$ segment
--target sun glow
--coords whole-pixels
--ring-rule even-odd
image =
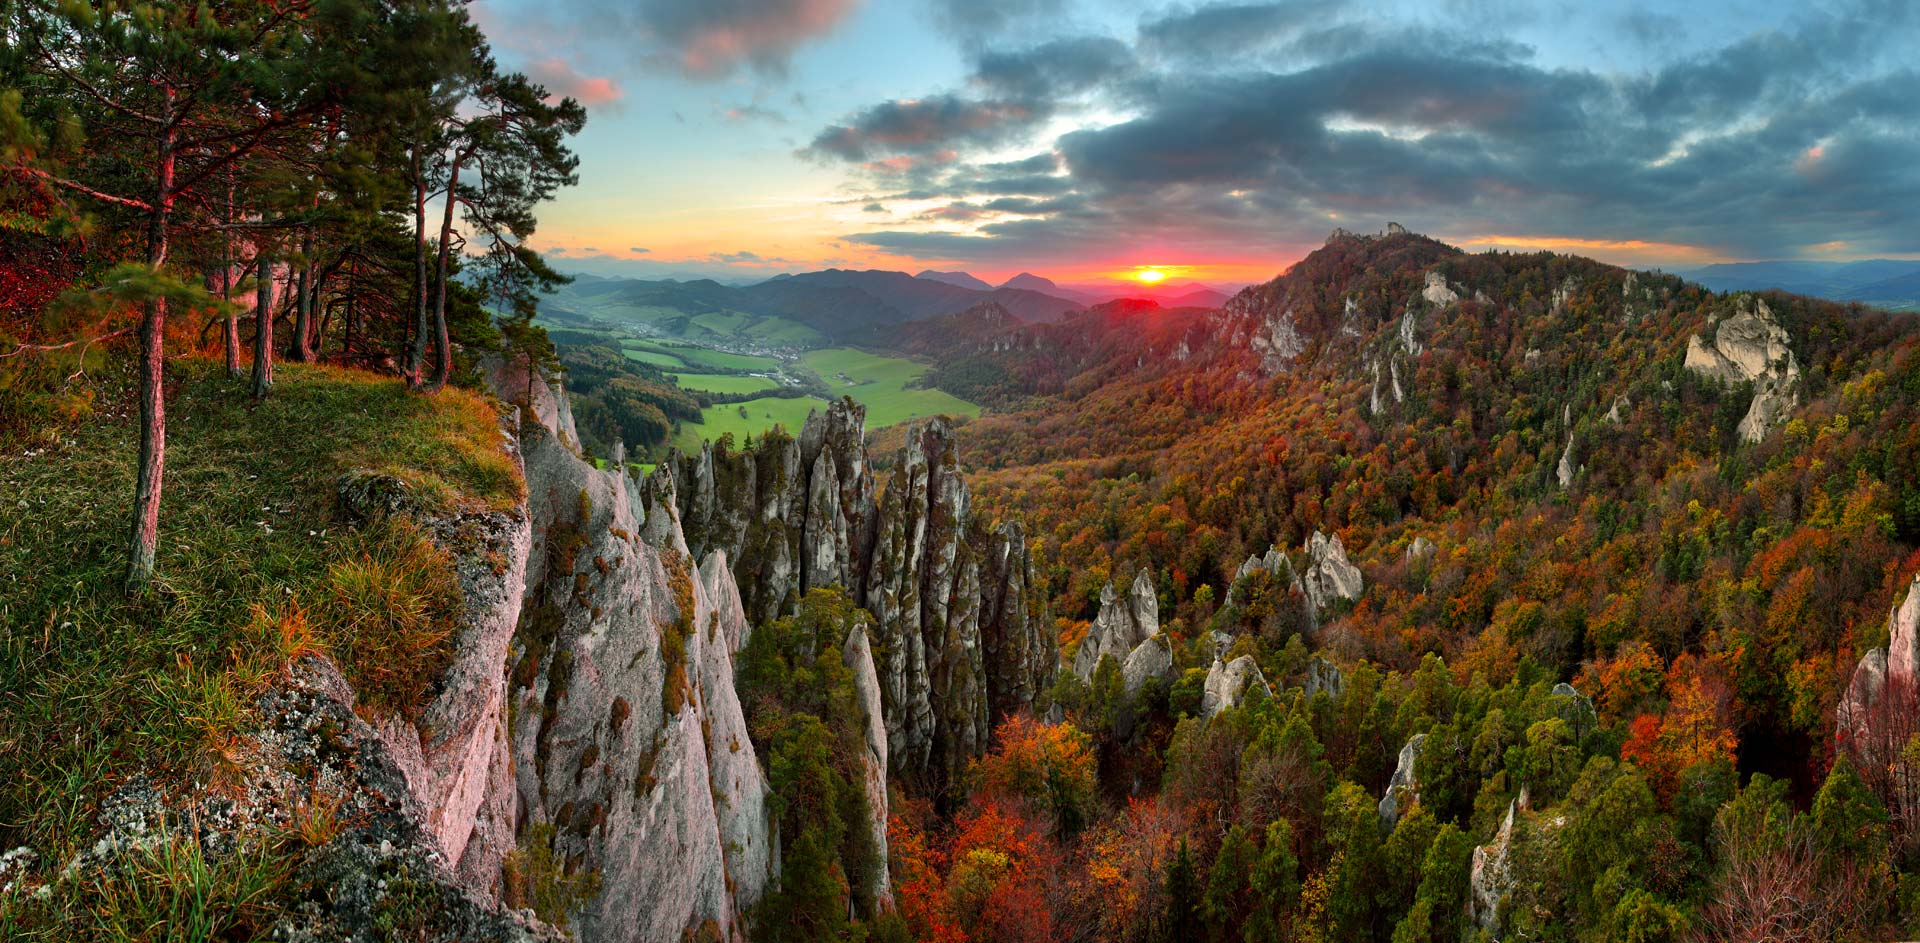
[[[1143,268],[1132,273],[1132,277],[1141,283],[1151,285],[1160,283],[1167,278],[1167,273],[1159,269],[1153,268]]]

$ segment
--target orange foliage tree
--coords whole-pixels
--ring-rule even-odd
[[[1645,769],[1657,793],[1664,798],[1670,797],[1682,771],[1699,763],[1734,759],[1738,741],[1731,724],[1731,698],[1724,681],[1697,658],[1682,655],[1670,668],[1667,679],[1668,708],[1662,715],[1642,714],[1631,723],[1627,741],[1622,745],[1621,755]]]

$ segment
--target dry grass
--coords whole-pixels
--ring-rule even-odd
[[[355,687],[358,704],[369,710],[411,714],[453,656],[450,643],[462,600],[450,556],[437,548],[419,528],[403,518],[384,518],[374,524],[361,552],[331,564],[314,611],[321,636]]]
[[[447,658],[447,637],[457,597],[448,560],[414,527],[392,520],[357,529],[339,522],[334,507],[334,481],[349,469],[370,468],[400,477],[430,510],[507,507],[525,493],[513,462],[501,452],[494,411],[483,397],[454,389],[432,398],[407,393],[398,381],[344,369],[286,364],[269,400],[257,405],[214,364],[184,360],[172,368],[167,476],[156,581],[143,597],[128,600],[119,592],[138,431],[126,408],[110,404],[44,454],[0,456],[0,847],[32,845],[45,863],[63,861],[88,835],[97,801],[133,769],[154,769],[180,777],[216,778],[258,692],[292,654],[323,650],[334,654],[375,710],[410,711]]]

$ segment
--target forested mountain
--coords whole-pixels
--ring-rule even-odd
[[[1419,892],[1367,898],[1381,887],[1347,869],[1356,850],[1394,856],[1400,828],[1382,846],[1340,831],[1343,780],[1374,796],[1414,782],[1429,843],[1435,826],[1493,842],[1474,854],[1472,890],[1483,930],[1598,939],[1751,932],[1759,919],[1787,919],[1751,896],[1753,871],[1805,861],[1796,891],[1871,904],[1842,915],[1820,907],[1815,931],[1878,934],[1915,841],[1906,760],[1841,700],[1906,675],[1860,656],[1877,645],[1910,652],[1914,619],[1896,614],[1920,565],[1920,318],[1775,293],[1719,296],[1683,282],[1556,255],[1466,254],[1417,235],[1336,236],[1276,281],[1245,290],[1212,319],[1137,318],[1089,357],[1086,343],[1029,327],[953,353],[942,369],[1001,378],[1026,407],[971,423],[963,442],[982,505],[1027,521],[1040,588],[1059,614],[1063,652],[1113,635],[1112,586],[1148,586],[1171,644],[1169,713],[1227,680],[1214,656],[1247,655],[1267,681],[1314,690],[1318,658],[1364,674],[1369,691],[1341,721],[1304,709],[1320,741],[1313,751],[1319,817],[1284,816],[1291,828],[1327,829],[1299,848],[1354,910],[1328,924],[1356,937],[1426,938],[1442,906],[1421,910]],[[1168,718],[1160,731],[1108,737],[1107,764],[1164,781],[1159,807],[1182,822],[1236,808],[1250,836],[1267,824],[1248,810],[1263,734]],[[1813,819],[1750,834],[1759,807],[1828,809],[1848,789],[1874,825],[1871,862],[1826,886],[1819,843],[1844,841]],[[1465,851],[1434,843],[1421,871],[1465,882]],[[1562,700],[1531,701],[1555,682],[1573,682]],[[1596,846],[1606,833],[1640,835],[1626,846]],[[1167,750],[1136,759],[1142,738]],[[1525,865],[1507,863],[1525,834]]]

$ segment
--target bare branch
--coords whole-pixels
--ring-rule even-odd
[[[29,352],[46,352],[71,348],[77,346],[89,346],[97,342],[132,333],[134,328],[130,327],[100,335],[86,337],[63,343],[42,345],[36,344],[20,344],[12,352],[0,353],[0,359],[7,359]]]
[[[145,201],[112,195],[38,169],[24,166],[16,166],[19,172],[35,177],[57,186],[72,190],[102,201],[150,212],[153,207]]]

